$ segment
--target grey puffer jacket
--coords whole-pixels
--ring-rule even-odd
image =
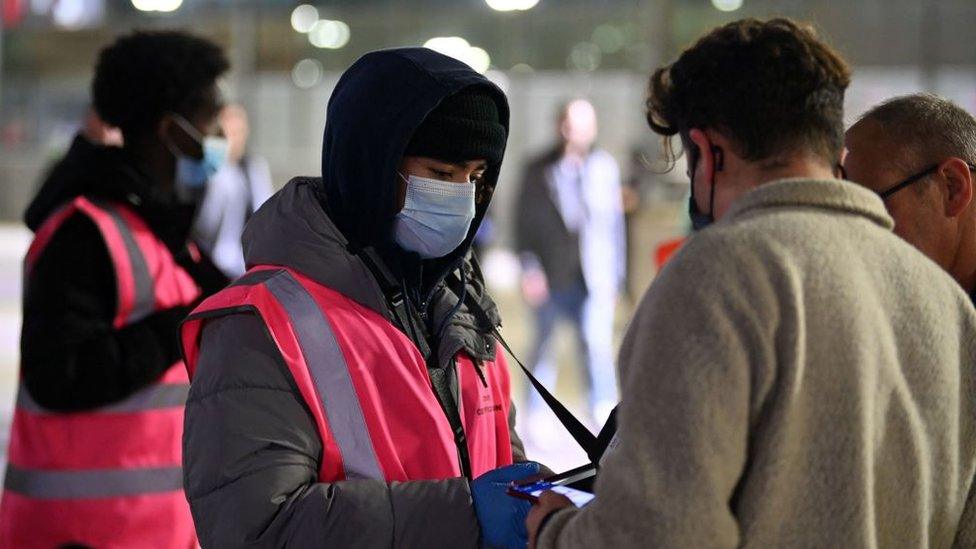
[[[184,440],[184,486],[203,547],[477,547],[480,533],[466,478],[388,482],[380,480],[349,480],[330,483],[317,482],[323,449],[318,432],[283,359],[260,319],[245,310],[205,321],[186,413]],[[383,289],[363,260],[362,250],[375,249],[388,266],[406,270],[409,262],[388,249],[397,196],[395,173],[412,133],[443,99],[473,85],[487,92],[496,102],[500,123],[508,129],[508,105],[500,89],[462,63],[422,47],[368,53],[345,72],[331,96],[323,145],[323,177],[294,180],[262,206],[249,221],[243,240],[246,265],[278,265],[297,272],[392,320]],[[421,282],[403,287],[422,295],[430,325],[439,329],[428,364],[443,368],[437,372],[457,399],[458,386],[453,357],[461,348],[474,359],[494,360],[496,346],[491,330],[499,320],[479,274],[466,259],[472,238],[486,212],[501,166],[492,161],[479,183],[475,217],[465,241],[446,257],[409,265],[419,268]],[[522,446],[513,430],[514,411],[508,415],[514,461],[524,461]],[[465,280],[466,301],[458,305],[459,281]],[[477,302],[477,315],[466,306]]]
[[[480,530],[472,508],[468,482],[465,478],[387,483],[373,480],[356,480],[331,483],[316,482],[323,447],[310,414],[261,318],[245,311],[207,321],[201,340],[220,344],[202,345],[187,405],[184,438],[184,484],[202,547],[476,547]],[[344,238],[315,200],[312,179],[295,179],[255,215],[244,237],[248,265],[284,265],[299,271],[388,317],[382,291],[362,261],[346,249]],[[439,346],[438,360],[447,366],[453,350],[464,348],[470,355],[494,359],[494,341],[489,333],[473,328],[480,323],[464,305],[450,319]],[[465,262],[467,290],[496,321],[496,310],[476,272]],[[430,309],[436,321],[451,311],[458,298],[446,286],[436,290]],[[522,444],[514,430],[514,406],[509,417],[514,461],[525,461]],[[255,237],[275,228],[276,239]]]

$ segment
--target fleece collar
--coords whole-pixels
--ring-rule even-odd
[[[862,216],[888,230],[894,229],[894,221],[887,212],[881,199],[877,194],[857,184],[843,180],[822,180],[799,178],[790,178],[776,181],[761,185],[742,196],[734,203],[721,221],[722,224],[731,223],[745,216],[753,215],[764,210],[780,208],[810,208],[828,210]]]

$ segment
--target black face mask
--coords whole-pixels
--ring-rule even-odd
[[[710,184],[709,211],[704,214],[699,208],[695,199],[694,190],[694,173],[699,157],[697,145],[689,149],[691,163],[689,167],[690,171],[691,187],[689,202],[689,216],[691,220],[693,231],[698,231],[708,226],[714,222],[714,199],[715,189],[714,174]],[[722,149],[716,146],[712,146],[711,151],[714,156],[714,160],[715,172],[722,170],[724,162],[723,153]]]
[[[715,221],[712,213],[705,214],[700,211],[695,200],[693,194],[689,199],[689,214],[692,224],[692,231],[698,231],[708,226]]]

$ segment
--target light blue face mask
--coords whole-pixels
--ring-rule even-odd
[[[397,173],[407,184],[404,208],[396,215],[393,228],[395,242],[405,250],[416,252],[424,259],[440,258],[447,255],[464,241],[475,214],[475,183],[460,183],[446,182],[410,175],[409,179]]]
[[[193,139],[202,146],[203,157],[199,160],[182,153],[176,146],[167,141],[167,145],[176,158],[176,190],[179,197],[186,201],[192,201],[200,198],[208,181],[226,161],[229,144],[225,138],[213,136],[204,136],[191,124],[183,117],[177,113],[170,113],[179,126]]]

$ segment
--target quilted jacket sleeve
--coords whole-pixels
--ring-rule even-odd
[[[316,482],[322,448],[312,419],[261,319],[249,314],[237,314],[209,321],[203,331],[203,343],[186,410],[184,441],[184,484],[202,547],[478,547],[479,529],[471,502],[468,482],[464,478],[389,483],[375,480],[355,480],[330,483]]]

